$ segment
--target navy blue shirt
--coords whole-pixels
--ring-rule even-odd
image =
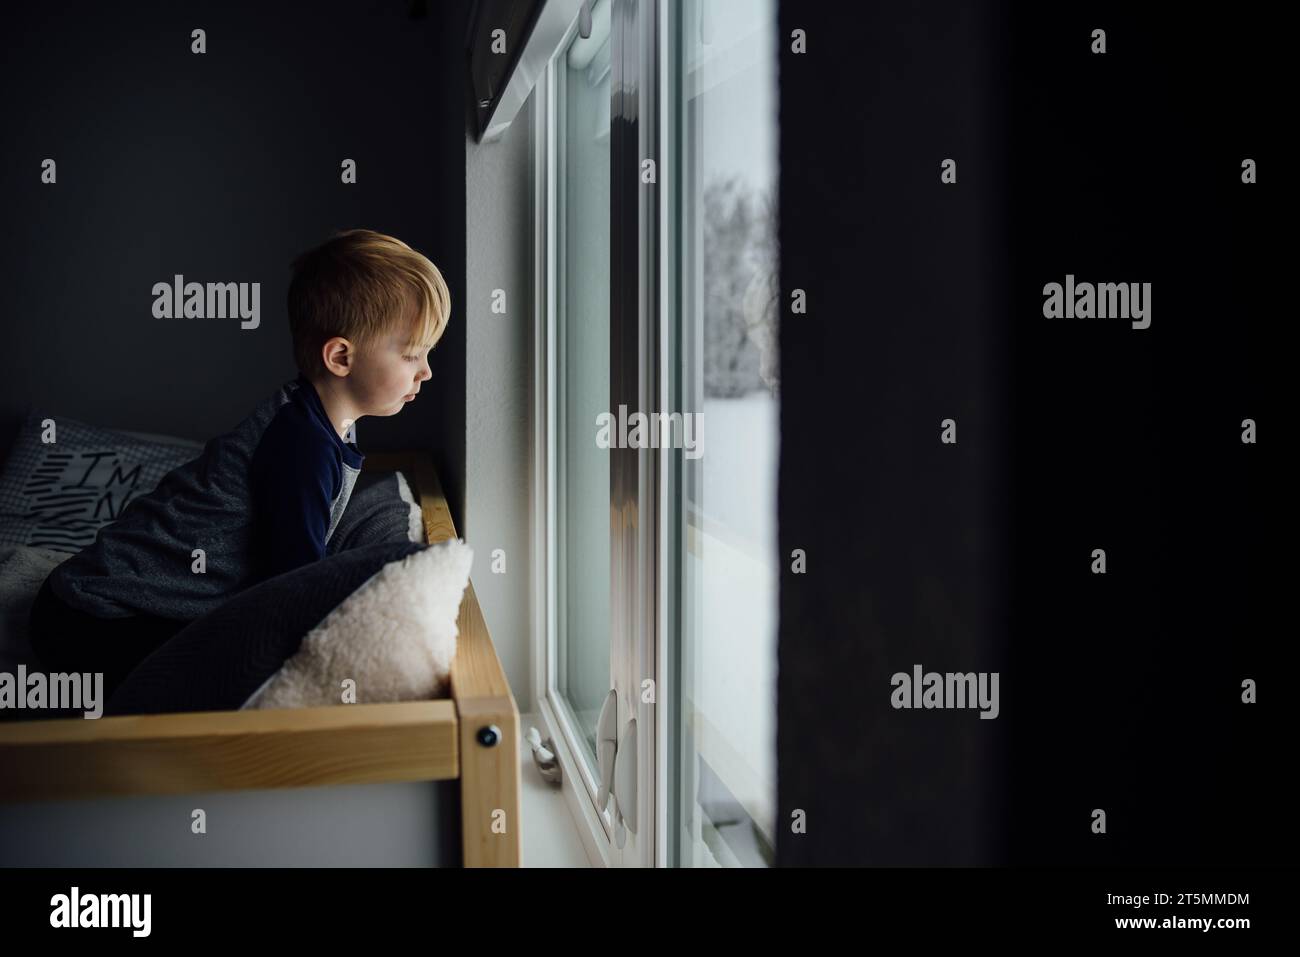
[[[300,373],[289,401],[279,409],[263,434],[252,457],[250,469],[250,497],[253,513],[252,554],[259,581],[324,558],[326,545],[345,508],[365,457],[354,444],[345,443],[335,430],[312,383]]]

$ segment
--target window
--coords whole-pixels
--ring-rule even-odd
[[[558,698],[568,712],[594,774],[596,758],[595,730],[598,713],[610,686],[610,457],[594,442],[596,416],[609,408],[611,373],[609,360],[610,340],[610,45],[608,0],[603,0],[590,38],[575,35],[555,62],[556,186],[556,314],[561,320],[556,323],[556,545],[558,666],[556,673]]]
[[[539,82],[536,112],[539,309],[539,504],[545,639],[539,701],[570,769],[565,781],[608,863],[632,866],[765,866],[772,862],[775,779],[777,340],[775,0],[599,0],[591,6],[591,33],[583,38],[576,17]],[[613,800],[599,813],[596,798],[611,773],[597,739],[602,708],[616,733],[620,770]],[[661,448],[627,424],[636,413],[674,413]],[[614,425],[611,448],[600,442],[601,415]]]
[[[777,574],[776,497],[778,420],[776,204],[776,0],[688,0],[670,5],[673,64],[669,78],[669,120],[676,135],[674,191],[667,193],[675,219],[673,236],[665,246],[676,268],[676,298],[663,317],[674,326],[671,368],[678,407],[701,413],[700,457],[679,456],[667,515],[677,567],[669,582],[677,655],[670,718],[679,719],[669,780],[678,816],[671,827],[677,843],[672,863],[693,866],[770,866],[774,860]]]

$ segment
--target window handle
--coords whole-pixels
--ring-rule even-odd
[[[596,742],[600,781],[596,802],[598,812],[603,813],[608,805],[610,796],[614,797],[613,819],[617,844],[621,849],[625,844],[627,831],[636,832],[637,767],[636,718],[630,720],[620,740],[617,734],[617,691],[611,688],[604,701],[597,723]]]
[[[637,793],[637,719],[632,718],[625,729],[615,757],[614,793],[617,815],[616,839],[618,847],[623,848],[626,838],[626,831],[637,832],[637,815],[636,811]]]
[[[562,780],[562,771],[555,753],[555,746],[553,740],[548,737],[544,742],[541,738],[540,733],[536,727],[531,726],[526,738],[531,747],[532,754],[536,767],[543,778],[548,781],[557,783]]]
[[[600,779],[596,802],[597,813],[604,813],[612,791],[615,761],[617,750],[616,722],[617,696],[615,689],[611,689],[604,700],[599,715],[596,730],[596,749]]]

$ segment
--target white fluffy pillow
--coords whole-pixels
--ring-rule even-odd
[[[300,708],[344,703],[345,679],[354,680],[356,704],[428,699],[449,696],[449,672],[456,650],[458,608],[469,579],[473,551],[463,540],[451,539],[387,564],[355,591],[305,637],[297,652],[244,704],[243,708]]]

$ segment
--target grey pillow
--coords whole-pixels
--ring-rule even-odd
[[[129,502],[153,490],[167,473],[201,455],[202,446],[179,439],[173,443],[143,440],[129,434],[96,427],[71,418],[33,410],[26,415],[0,472],[0,545],[36,546],[74,554],[93,543],[100,528],[116,519]],[[47,417],[54,422],[55,442],[44,444],[42,423]]]
[[[419,509],[402,472],[363,472],[357,480],[347,506],[326,547],[326,556],[368,545],[389,542],[425,542]]]
[[[390,563],[430,546],[403,540],[360,546],[289,571],[248,588],[202,618],[192,622],[144,659],[123,681],[105,707],[104,716],[238,709],[297,651],[304,637],[358,588]]]

